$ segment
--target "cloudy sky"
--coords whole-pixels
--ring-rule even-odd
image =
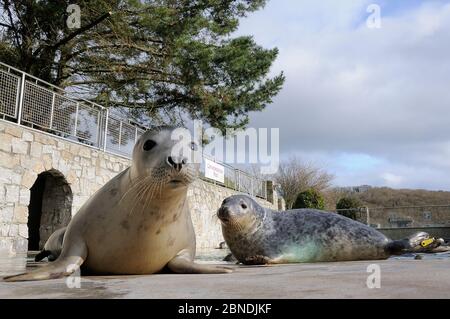
[[[287,78],[284,88],[264,112],[252,113],[250,127],[280,127],[281,157],[295,154],[324,167],[336,175],[335,185],[355,185],[366,184],[399,188],[423,188],[437,190],[450,190],[450,1],[383,0],[378,1],[316,0],[270,0],[264,9],[252,14],[241,22],[238,34],[252,34],[257,42],[265,47],[278,47],[280,52],[272,71],[274,75],[283,69]],[[369,28],[365,22],[370,15],[366,10],[373,3],[381,7],[381,28]]]

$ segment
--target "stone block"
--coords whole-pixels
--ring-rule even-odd
[[[20,159],[19,155],[10,153],[6,153],[2,151],[0,151],[0,166],[6,168],[13,168],[18,165],[20,164]]]
[[[66,178],[67,182],[70,184],[76,183],[77,179],[76,171],[72,170],[70,170],[67,175]]]
[[[23,176],[22,178],[21,185],[29,189],[30,189],[36,180],[37,178],[37,174],[34,172],[27,170]]]
[[[23,131],[22,136],[22,140],[26,141],[30,141],[30,142],[34,140],[34,136],[31,132],[27,131]]]
[[[19,204],[27,206],[28,204],[29,206],[30,198],[30,190],[26,188],[22,188],[20,189],[19,200]]]
[[[18,229],[18,233],[20,237],[25,238],[27,239],[28,237],[28,229],[27,224],[19,224]]]
[[[70,148],[70,152],[74,155],[78,155],[79,151],[79,149],[82,147],[79,145],[71,143]]]
[[[1,223],[0,224],[0,236],[3,237],[7,237],[9,233],[10,224],[9,223],[5,223],[3,222]]]
[[[12,141],[12,137],[13,136],[2,133],[0,135],[0,150],[7,152],[11,152]]]
[[[7,168],[0,167],[0,183],[4,184],[12,182],[11,181],[10,173],[13,172],[9,169],[5,169]]]
[[[42,144],[41,144],[37,142],[32,142],[31,145],[30,152],[30,156],[34,157],[39,158],[42,156]]]
[[[8,203],[16,203],[19,199],[19,186],[15,185],[5,185],[6,191],[5,201]]]
[[[45,154],[53,154],[54,152],[54,147],[51,145],[45,145],[45,143],[42,147],[42,153]]]
[[[14,221],[18,223],[27,223],[28,221],[28,207],[26,206],[18,206],[14,207]]]
[[[21,138],[13,138],[12,141],[12,152],[16,154],[27,154],[28,152],[29,143],[20,139]]]
[[[14,238],[12,250],[19,254],[28,252],[28,240],[24,238],[16,237],[18,238]]]
[[[10,175],[11,183],[14,184],[19,185],[21,182],[22,177],[22,173],[19,172],[19,170],[24,170],[20,167],[16,167],[13,171],[10,171]]]
[[[19,232],[19,228],[17,224],[10,224],[10,226],[8,234],[9,237],[14,237],[18,236]]]
[[[34,173],[39,174],[45,171],[45,169],[44,164],[40,161],[38,162],[36,162],[33,167],[33,172],[36,172]]]
[[[31,158],[28,156],[21,156],[20,159],[20,165],[23,169],[28,170],[33,170],[34,164],[36,163],[36,159],[32,158]]]
[[[13,239],[11,238],[0,238],[0,256],[12,256],[16,253],[15,252],[13,248]]]
[[[23,129],[17,126],[7,126],[5,129],[5,133],[13,136],[18,137],[20,138],[22,135]]]
[[[64,159],[66,161],[71,161],[73,157],[73,154],[68,151],[64,150],[62,152],[61,150],[61,155],[62,159]]]
[[[53,168],[52,159],[52,157],[48,154],[46,154],[42,156],[43,163],[45,170],[49,170]]]
[[[13,219],[14,211],[14,207],[12,206],[5,206],[0,208],[0,221],[3,222],[11,222]]]
[[[47,145],[52,146],[56,145],[56,139],[52,137],[48,136],[47,136],[44,134],[35,134],[35,136],[34,140],[44,145]]]
[[[87,158],[91,158],[91,150],[87,147],[80,147],[78,154],[79,156]]]
[[[61,141],[57,141],[57,148],[58,150],[62,150],[66,149],[66,145],[65,143]]]

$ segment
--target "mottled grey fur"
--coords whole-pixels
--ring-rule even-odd
[[[235,195],[224,200],[217,214],[222,223],[223,235],[233,255],[241,262],[245,264],[256,264],[302,262],[313,262],[386,259],[391,255],[410,249],[412,244],[416,242],[416,237],[401,241],[392,241],[375,229],[356,221],[334,213],[311,209],[298,209],[279,212],[264,208],[247,195]]]

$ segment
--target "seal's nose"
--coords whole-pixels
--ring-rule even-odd
[[[181,171],[183,164],[184,166],[187,162],[187,159],[183,157],[175,158],[177,157],[168,156],[167,161],[167,162],[170,166],[174,168],[178,171]]]
[[[230,211],[228,207],[226,206],[221,206],[219,210],[218,211],[218,215],[219,219],[225,222],[229,220],[230,216]]]

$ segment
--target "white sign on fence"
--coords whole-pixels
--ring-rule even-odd
[[[205,177],[215,180],[219,182],[224,183],[225,181],[225,170],[224,166],[214,162],[205,158],[204,157],[205,167]]]

